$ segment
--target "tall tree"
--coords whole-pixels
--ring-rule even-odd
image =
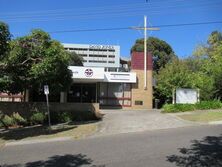
[[[27,89],[37,89],[42,88],[44,84],[48,84],[52,92],[57,92],[67,90],[72,81],[71,76],[71,72],[68,68],[69,63],[72,59],[71,57],[72,55],[66,51],[60,43],[50,38],[49,34],[41,30],[33,30],[29,35],[15,39],[10,43],[11,50],[7,61],[8,65],[7,69],[9,73],[9,76],[13,82],[10,85],[10,92],[21,92]]]
[[[171,101],[172,97],[172,91],[177,88],[188,88],[192,87],[192,83],[191,81],[192,79],[190,73],[191,75],[191,71],[189,70],[184,62],[184,61],[175,58],[163,68],[161,68],[157,76],[157,85],[155,93],[156,93],[156,98],[160,99],[163,103],[166,101]]]
[[[209,77],[213,78],[214,83],[212,92],[214,93],[213,97],[218,99],[222,99],[222,32],[217,31],[213,31],[209,36],[206,44],[198,45],[193,54],[194,56],[199,57],[206,60],[207,64],[203,66],[207,72]]]
[[[176,57],[176,56],[171,46],[166,42],[160,39],[153,37],[149,37],[147,40],[147,48],[148,52],[151,52],[153,56],[153,67],[154,71],[158,72],[161,67],[165,67],[166,64],[174,58]],[[131,49],[131,53],[132,51],[143,52],[144,50],[144,39],[137,39],[135,43]]]
[[[9,51],[9,42],[11,39],[11,35],[9,31],[8,25],[2,22],[0,22],[0,60],[2,60],[7,52]]]
[[[7,73],[6,69],[6,65],[5,61],[9,51],[9,43],[11,39],[11,35],[9,31],[8,25],[2,22],[0,22],[0,72],[0,92],[5,91],[6,91],[7,87],[8,83],[9,85],[9,80],[6,74]]]

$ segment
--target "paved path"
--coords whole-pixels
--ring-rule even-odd
[[[193,123],[186,121],[180,119],[170,114],[164,114],[160,113],[160,110],[152,110],[148,111],[142,110],[128,110],[130,111],[124,110],[102,110],[101,112],[105,114],[103,120],[99,125],[97,136],[103,135],[107,135],[123,133],[134,132],[149,130],[165,129],[183,127],[198,125],[197,123]]]
[[[32,144],[28,145],[8,146],[0,149],[0,166],[3,167],[78,167],[172,167],[176,166],[180,167],[184,166],[203,167],[222,167],[222,125],[204,125],[202,126],[187,127],[181,128],[160,130],[139,132],[98,137],[76,141],[65,141],[57,142]]]

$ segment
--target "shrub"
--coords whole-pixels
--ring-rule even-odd
[[[73,120],[72,117],[71,113],[67,112],[59,111],[61,112],[51,112],[50,117],[51,115],[51,122],[55,124],[57,123],[61,123],[70,122]]]
[[[14,119],[7,115],[5,115],[2,120],[2,124],[7,127],[16,125],[15,121],[14,120]]]
[[[195,110],[195,106],[192,104],[165,104],[163,107],[163,112],[168,113],[180,112],[191,111]]]
[[[219,101],[204,101],[194,104],[165,104],[162,109],[164,110],[161,112],[168,113],[183,112],[187,111],[200,110],[213,109],[217,109],[222,108],[222,103]]]
[[[66,112],[61,112],[60,115],[60,121],[63,122],[71,122],[72,121],[72,117],[70,113]]]
[[[45,115],[41,112],[35,112],[37,113],[33,113],[33,114],[30,118],[30,124],[34,125],[39,124],[43,124],[43,123],[45,119]]]
[[[195,104],[196,108],[201,110],[208,109],[217,109],[222,108],[222,103],[219,101],[202,101],[202,102]]]
[[[13,111],[12,118],[13,118],[15,123],[18,125],[23,125],[27,124],[27,122],[18,112],[14,113]]]

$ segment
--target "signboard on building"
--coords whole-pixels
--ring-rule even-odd
[[[108,82],[125,83],[136,83],[136,73],[132,72],[104,72],[104,68],[100,67],[87,67],[73,66],[69,66],[69,68],[72,72],[73,74],[72,79],[73,77],[74,82],[88,82],[86,81],[95,82]]]
[[[70,71],[71,70],[73,74],[72,79],[73,77],[75,83],[75,81],[79,81],[92,80],[99,81],[103,81],[104,79],[104,68],[102,67],[87,67],[73,66],[69,66]]]
[[[136,83],[136,73],[132,72],[105,72],[105,80],[103,81],[108,82],[116,82],[131,83]]]

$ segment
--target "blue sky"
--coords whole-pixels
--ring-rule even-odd
[[[11,33],[16,37],[28,34],[31,29],[40,28],[48,32],[61,31],[80,29],[91,29],[112,28],[138,26],[143,26],[143,16],[147,15],[148,21],[148,25],[153,26],[186,23],[217,21],[222,21],[222,0],[213,0],[209,1],[205,0],[146,0],[132,0],[62,0],[40,0],[36,1],[26,0],[0,0],[0,20],[5,22],[9,25]],[[214,30],[222,31],[222,24],[213,24],[209,25],[200,25],[192,26],[170,27],[162,28],[158,31],[148,32],[148,35],[154,36],[166,41],[171,45],[175,52],[180,57],[185,57],[191,55],[193,50],[197,44],[204,43],[210,33]],[[52,33],[51,37],[64,43],[104,44],[120,45],[121,49],[121,56],[129,56],[131,47],[134,43],[136,39],[143,37],[143,32],[134,30],[122,30],[118,31],[105,31],[83,32],[61,33]]]

